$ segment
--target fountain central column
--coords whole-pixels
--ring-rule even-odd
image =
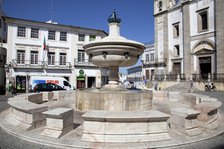
[[[119,78],[118,74],[119,68],[116,66],[112,66],[110,67],[109,68],[109,84],[114,85],[118,85]]]

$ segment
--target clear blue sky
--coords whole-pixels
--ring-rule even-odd
[[[154,29],[153,6],[153,0],[52,0],[53,3],[52,8],[52,20],[61,24],[71,25],[103,30],[108,32],[107,18],[113,11],[115,9],[122,20],[121,27],[121,35],[129,39],[138,41],[144,43],[154,40]],[[47,21],[51,19],[50,15],[51,5],[51,0],[4,0],[3,7],[6,14],[11,17],[20,18],[39,21]],[[139,61],[137,65],[140,65]],[[123,68],[121,72],[124,72]]]

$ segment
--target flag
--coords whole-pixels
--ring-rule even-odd
[[[49,44],[47,44],[46,49],[46,53],[48,54],[46,54],[48,58],[49,56]]]
[[[47,50],[45,37],[44,36],[43,48],[44,51]]]
[[[43,47],[43,57],[42,55],[43,59],[42,61],[44,62],[45,61],[45,57],[47,48],[45,37],[44,36]]]

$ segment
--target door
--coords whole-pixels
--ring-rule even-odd
[[[173,70],[174,78],[177,79],[177,75],[180,74],[181,74],[181,63],[179,62],[175,62],[177,63],[173,63]]]
[[[24,76],[16,76],[16,89],[18,93],[25,93],[26,91],[26,77]]]
[[[175,63],[173,63],[173,73],[177,75],[180,74],[181,74],[181,63],[179,62]]]
[[[149,78],[149,70],[147,70],[145,71],[146,77],[147,81]]]
[[[201,76],[203,80],[207,80],[208,78],[208,74],[210,73],[211,75],[211,57],[200,57],[199,59],[200,73]]]
[[[77,87],[75,88],[80,89],[85,88],[85,77],[77,77]]]
[[[96,86],[95,83],[95,77],[88,77],[88,88],[92,88]]]
[[[151,81],[154,74],[154,69],[152,69],[151,72]]]

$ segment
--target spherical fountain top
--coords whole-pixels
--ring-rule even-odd
[[[109,35],[103,39],[90,42],[83,47],[85,50],[87,54],[95,65],[103,67],[109,67],[110,71],[109,78],[109,84],[118,84],[119,77],[118,76],[118,68],[120,67],[124,67],[131,66],[137,63],[139,56],[144,52],[145,46],[141,43],[135,41],[129,40],[121,36],[120,35],[120,24],[121,20],[117,15],[115,11],[114,11],[112,15],[110,15],[108,19],[109,25]]]
[[[121,21],[121,19],[117,17],[117,15],[115,11],[114,11],[112,15],[109,16],[108,21],[110,23],[117,22],[115,23],[120,23]]]

